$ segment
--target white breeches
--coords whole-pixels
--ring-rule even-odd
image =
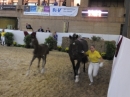
[[[1,42],[3,46],[5,43],[5,37],[1,36]]]
[[[93,82],[93,77],[97,76],[99,69],[99,63],[94,63],[90,62],[88,69],[88,75],[91,82]]]

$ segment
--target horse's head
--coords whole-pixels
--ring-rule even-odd
[[[69,36],[70,40],[70,42],[74,42],[73,41],[77,40],[78,36],[78,35],[74,33],[71,37],[71,35]]]
[[[77,58],[79,54],[79,47],[80,49],[79,44],[77,40],[78,36],[77,34],[73,34],[72,36],[69,36],[70,40],[69,53],[72,57]]]
[[[31,38],[36,38],[36,32],[32,32],[31,34]]]
[[[38,42],[36,36],[36,32],[32,32],[31,35],[31,41],[33,46],[38,45]]]

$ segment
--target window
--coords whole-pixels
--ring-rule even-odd
[[[89,7],[123,7],[124,5],[124,0],[89,0]]]
[[[18,1],[19,0],[0,0],[0,5],[17,5]]]
[[[58,2],[58,6],[62,6],[62,4],[64,0],[56,0]],[[55,0],[51,0],[50,0],[49,5],[50,6],[54,6],[54,4]]]
[[[24,5],[27,5],[25,4],[30,5],[37,5],[38,1],[39,0],[24,0]]]

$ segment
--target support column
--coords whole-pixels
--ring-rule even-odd
[[[47,5],[49,6],[50,2],[50,0],[48,0],[47,4],[48,3]]]
[[[66,5],[67,7],[71,7],[71,0],[66,0]]]
[[[126,11],[125,19],[125,23],[123,28],[123,32],[122,35],[126,37],[129,37],[130,33],[129,35],[130,30],[129,32],[130,20],[130,0],[125,0],[125,11],[126,9],[125,13]]]
[[[37,1],[39,6],[41,5],[40,2],[40,0]]]
[[[18,0],[18,5],[23,5],[24,1],[25,0]]]
[[[88,7],[89,0],[81,0],[80,8],[81,7]]]

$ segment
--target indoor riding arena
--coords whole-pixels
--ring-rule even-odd
[[[55,51],[57,50],[50,51],[47,57],[47,60],[44,74],[39,73],[37,68],[38,60],[34,60],[34,61],[31,67],[30,74],[29,76],[26,76],[26,73],[33,55],[33,49],[28,49],[20,47],[13,47],[1,46],[0,44],[0,93],[0,97],[106,97],[107,95],[108,88],[110,77],[112,62],[113,61],[104,60],[104,66],[99,69],[99,71],[98,75],[94,80],[94,84],[90,86],[89,84],[89,80],[87,72],[88,66],[88,62],[86,65],[86,71],[84,74],[83,69],[83,65],[81,64],[80,68],[81,72],[79,76],[81,80],[77,83],[75,83],[72,65],[70,61],[69,56],[67,53],[63,52]]]

